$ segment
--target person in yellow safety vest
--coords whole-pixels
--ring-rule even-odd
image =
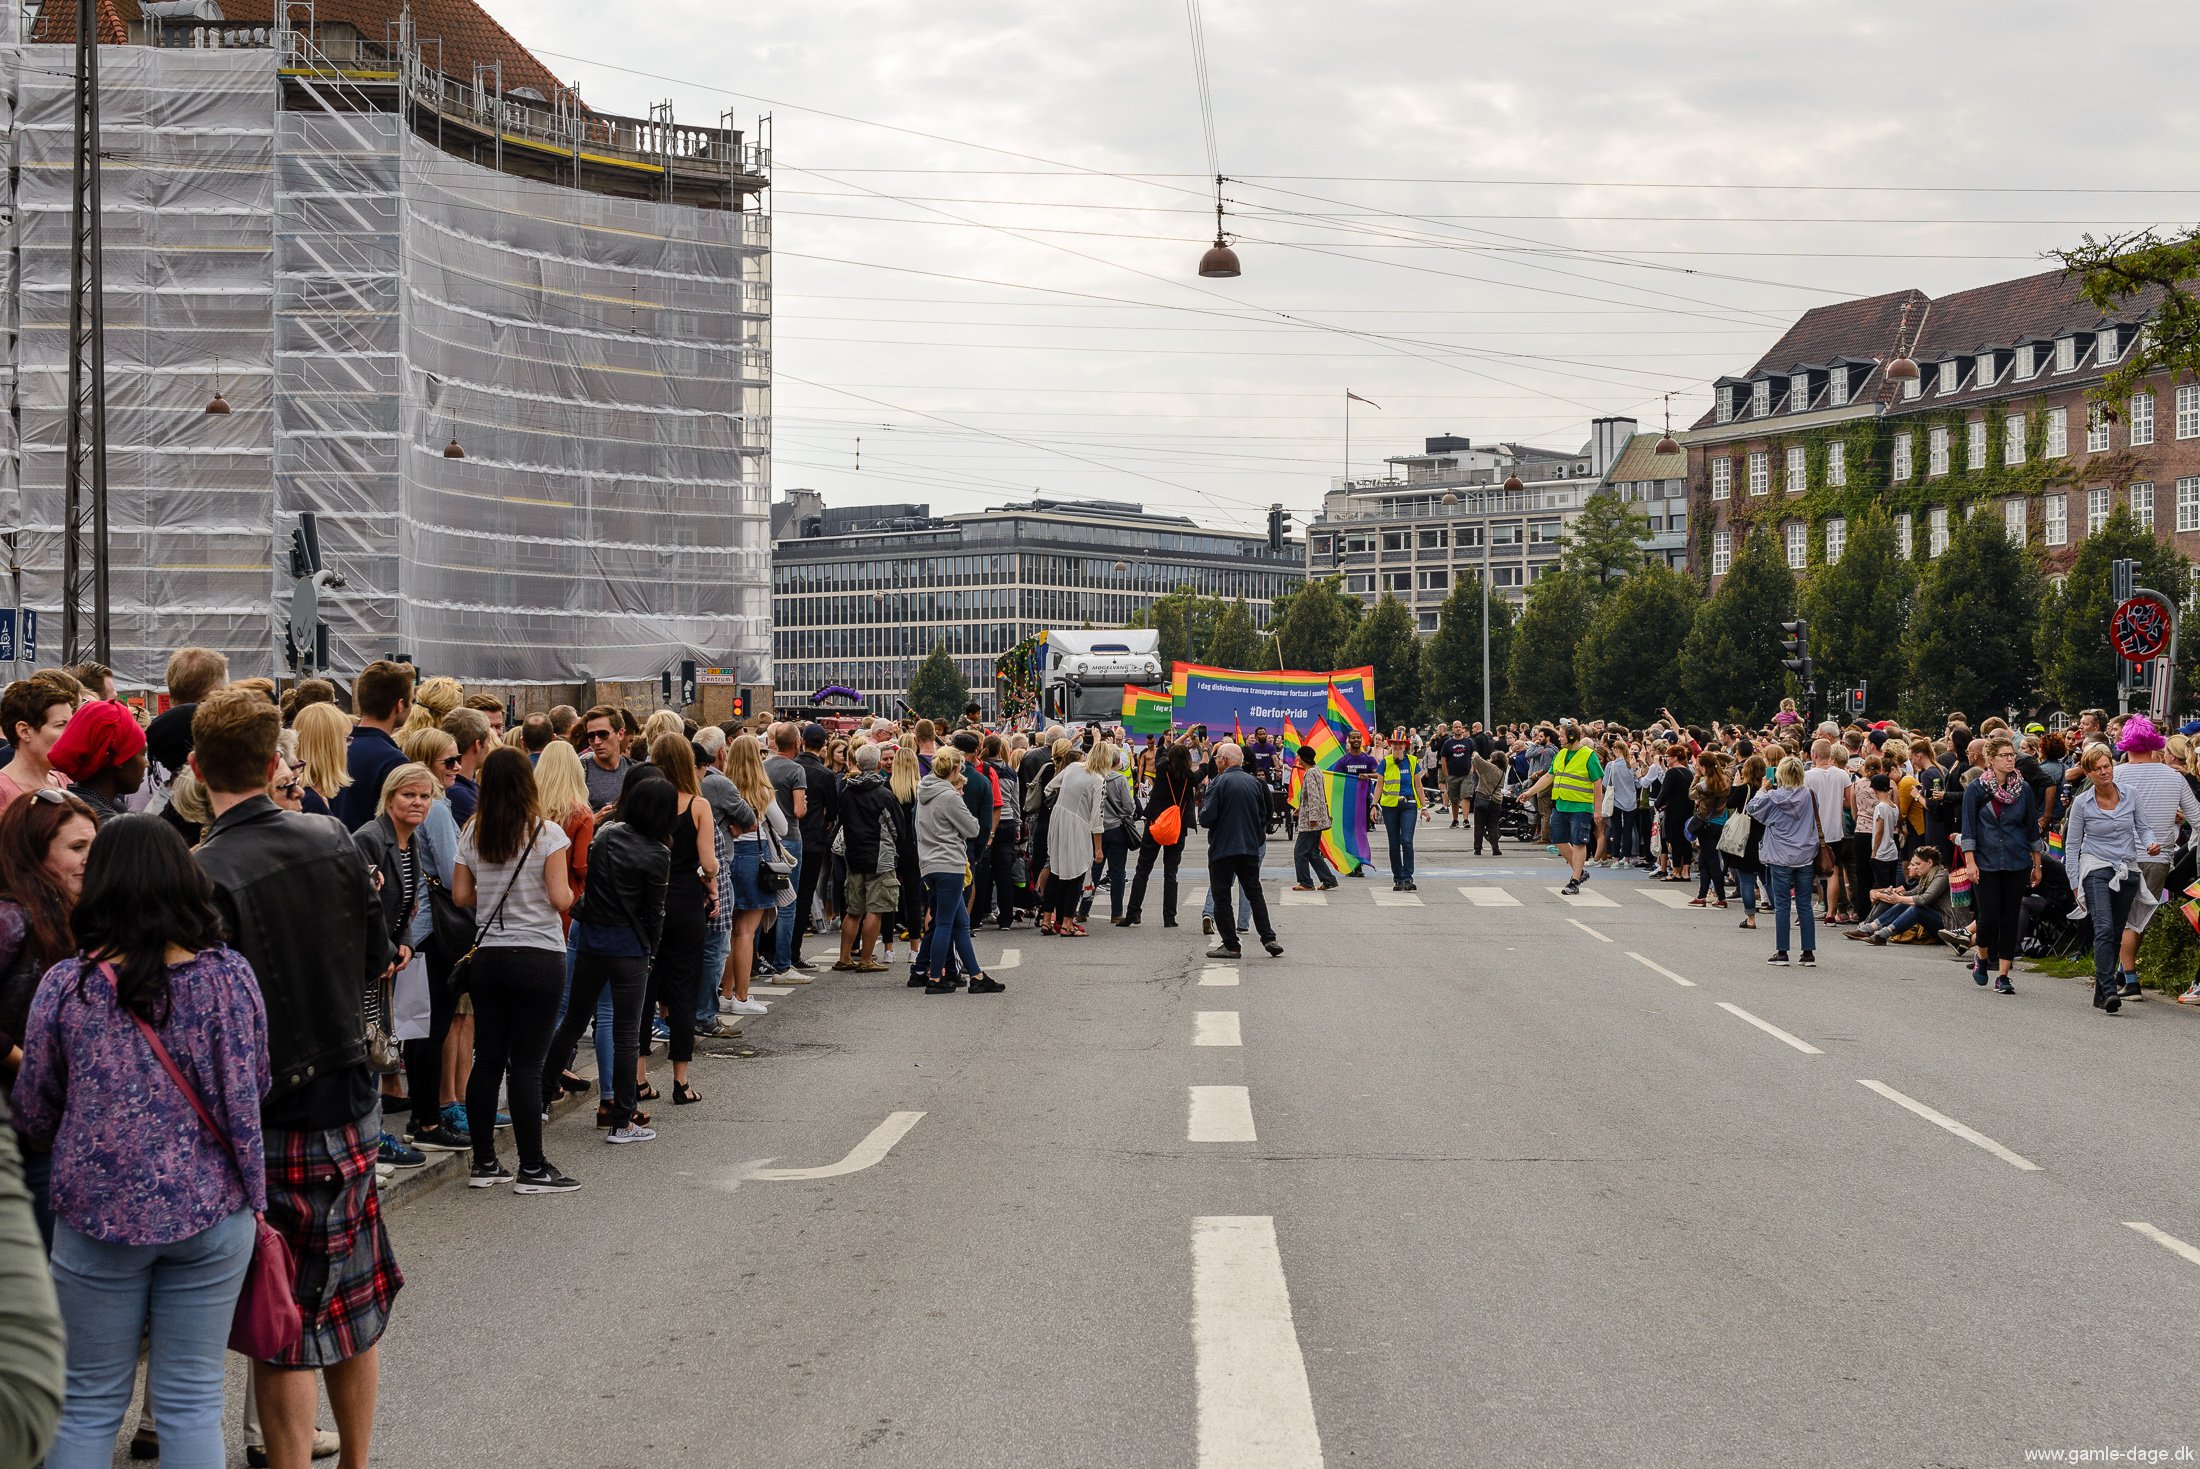
[[[1402,740],[1387,740],[1377,735],[1376,748],[1380,758],[1378,801],[1388,841],[1388,853],[1394,891],[1417,891],[1414,879],[1414,837],[1421,801],[1410,751]]]
[[[1571,869],[1571,878],[1562,891],[1569,896],[1579,893],[1581,883],[1587,880],[1586,856],[1593,837],[1593,815],[1602,790],[1603,767],[1590,742],[1583,738],[1579,726],[1571,720],[1560,722],[1560,747],[1549,769],[1523,794],[1530,798],[1549,788],[1554,802],[1550,834]]]

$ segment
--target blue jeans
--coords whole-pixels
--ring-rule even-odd
[[[1904,905],[1884,905],[1869,921],[1884,936],[1891,937],[1919,925],[1928,936],[1937,934],[1944,923],[1938,909]]]
[[[1396,881],[1411,881],[1414,870],[1414,835],[1418,817],[1418,808],[1401,802],[1397,805],[1381,807],[1382,815],[1388,841],[1388,852],[1391,874]]]
[[[130,1246],[96,1241],[58,1220],[52,1270],[67,1335],[67,1391],[59,1433],[46,1463],[49,1469],[106,1469],[112,1462],[135,1382],[141,1335],[150,1332],[147,1399],[158,1425],[162,1462],[172,1469],[222,1469],[227,1462],[221,1427],[225,1354],[235,1308],[257,1235],[251,1212],[243,1210],[173,1245]]]
[[[1747,915],[1754,918],[1759,910],[1759,890],[1766,880],[1762,874],[1737,866],[1733,868],[1738,894]]]
[[[2083,883],[2083,896],[2092,927],[2097,989],[2109,990],[2121,984],[2120,945],[2124,928],[2144,877],[2134,868],[2127,871],[2119,889],[2112,891],[2109,886],[2114,873],[2108,869],[2096,869],[2086,874]]]
[[[808,913],[797,911],[796,905],[782,905],[778,910],[775,931],[775,954],[777,967],[782,970],[791,969],[797,925],[808,923]],[[794,868],[788,877],[795,891],[799,893],[802,873],[806,861],[800,837],[791,831],[784,843],[788,853],[794,860]]]
[[[607,1100],[612,1096],[614,1056],[614,1012],[609,985],[598,996],[592,1033],[598,1076],[597,1084],[600,1097]],[[562,1026],[566,1009],[569,1004],[577,955],[569,939],[565,963],[565,983],[558,1010],[557,1026]]]
[[[706,1029],[716,1023],[722,982],[727,962],[730,956],[732,937],[730,929],[720,933],[714,928],[706,933],[703,958],[703,980],[698,998],[696,1024],[699,1029]]]
[[[974,954],[969,914],[963,900],[962,875],[958,872],[924,874],[924,879],[932,914],[929,955],[925,973],[936,979],[947,975],[951,947],[960,964],[960,971],[966,978],[982,972]]]
[[[1776,951],[1788,953],[1790,906],[1792,901],[1800,931],[1801,949],[1806,952],[1814,952],[1813,869],[1809,866],[1788,866],[1766,863],[1768,889],[1775,917]]]

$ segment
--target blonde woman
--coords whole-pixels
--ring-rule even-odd
[[[347,753],[353,719],[331,703],[315,703],[298,711],[294,724],[297,757],[303,761],[304,810],[326,815],[338,793],[352,783],[347,768]]]
[[[400,733],[400,742],[404,734],[440,725],[445,715],[462,703],[465,696],[463,685],[446,675],[423,680],[413,691],[411,712]]]
[[[730,959],[735,999],[746,1002],[754,965],[757,933],[765,916],[774,910],[776,896],[762,886],[763,858],[770,847],[762,824],[754,823],[729,835],[732,876],[728,899],[734,906]],[[725,773],[753,815],[770,824],[773,831],[783,832],[785,820],[763,767],[761,744],[753,734],[742,733],[728,744]]]
[[[1048,818],[1045,842],[1049,875],[1046,912],[1039,922],[1039,932],[1061,936],[1086,937],[1087,931],[1078,918],[1079,904],[1095,866],[1102,860],[1101,810],[1104,776],[1113,770],[1113,748],[1105,741],[1097,741],[1081,763],[1070,758],[1075,750],[1066,739],[1056,743],[1055,754],[1059,769],[1053,783],[1054,797]]]
[[[659,739],[668,734],[685,735],[685,721],[681,715],[671,709],[659,709],[651,714],[643,726],[641,743],[644,750],[654,750]]]
[[[567,931],[585,893],[589,858],[595,832],[596,818],[589,805],[585,777],[578,754],[569,742],[553,740],[535,762],[539,818],[558,824],[572,844],[569,850],[568,881],[574,896],[574,907],[564,915]],[[603,1092],[598,1111],[598,1125],[612,1125],[614,1108],[610,1099],[614,1076],[614,1004],[608,985],[599,992],[596,1007],[595,1047],[599,1083],[592,1084],[569,1070],[570,1055],[557,1056],[560,1071],[558,1082],[565,1092],[579,1096],[594,1088]],[[570,947],[566,959],[568,999],[577,959]]]
[[[474,1025],[471,996],[448,997],[447,975],[451,966],[464,955],[444,954],[430,947],[431,998],[435,1000],[428,1040],[408,1043],[408,1093],[416,1100],[412,1122],[415,1145],[426,1150],[459,1150],[470,1145],[464,1100],[473,1058]],[[408,761],[425,769],[434,781],[436,799],[421,826],[422,869],[448,894],[453,893],[460,827],[445,794],[457,778],[459,762],[454,738],[438,727],[403,732],[399,744]],[[438,1107],[424,1104],[431,1065]],[[440,1129],[423,1141],[419,1130],[440,1118]],[[421,1048],[417,1063],[413,1047]]]
[[[896,859],[902,902],[899,926],[911,945],[915,962],[919,939],[924,930],[925,896],[917,855],[914,823],[917,795],[923,776],[922,762],[913,744],[901,744],[893,750],[890,783],[896,802]],[[882,924],[885,961],[892,962],[893,926]]]

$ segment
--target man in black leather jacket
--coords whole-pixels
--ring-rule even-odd
[[[268,1174],[268,1220],[291,1244],[305,1334],[297,1349],[277,1362],[254,1364],[254,1381],[271,1463],[278,1469],[305,1469],[314,1439],[317,1394],[310,1369],[322,1369],[345,1448],[365,1462],[371,1441],[379,1340],[401,1279],[381,1220],[374,1166],[380,1130],[378,1088],[366,1061],[364,996],[389,970],[395,952],[365,863],[342,824],[331,817],[282,811],[265,793],[278,757],[280,711],[251,689],[217,691],[201,702],[194,716],[191,764],[207,790],[215,818],[196,856],[213,884],[231,945],[251,963],[265,1004],[273,1085],[262,1106]]]

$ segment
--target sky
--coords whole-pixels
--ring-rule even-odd
[[[2131,0],[2108,26],[2064,5],[1998,0],[1837,7],[1769,0],[1748,6],[1680,0],[1502,5],[1403,0],[1090,0],[1076,5],[973,0],[730,6],[718,0],[484,0],[489,10],[596,107],[635,115],[670,97],[682,122],[771,119],[775,261],[774,487],[818,489],[832,505],[921,500],[943,514],[1041,496],[1133,501],[1219,526],[1259,528],[1273,502],[1305,521],[1347,465],[1345,392],[1354,393],[1349,472],[1366,479],[1437,433],[1578,449],[1598,415],[1692,422],[1719,374],[1745,370],[1809,306],[1911,286],[1933,294],[2052,268],[2045,252],[2092,234],[2188,226],[2200,210],[2200,181],[2186,164],[2200,106],[2181,72],[2194,15],[2185,0]],[[1213,233],[1216,171],[1243,275],[1222,281],[1195,275]],[[1205,56],[1206,110],[1195,60],[1194,14]]]

